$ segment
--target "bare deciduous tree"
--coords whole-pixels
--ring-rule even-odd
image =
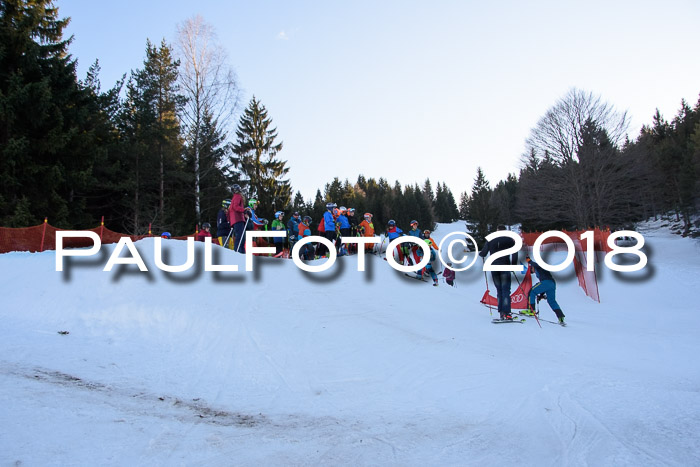
[[[613,146],[619,147],[626,135],[629,125],[628,117],[626,112],[619,113],[609,104],[602,101],[600,96],[595,96],[582,90],[573,88],[552,107],[546,113],[539,121],[526,142],[526,151],[528,156],[533,152],[542,158],[546,152],[556,164],[562,164],[577,159],[578,148],[582,146],[584,126],[588,120],[592,121],[606,132]]]
[[[584,228],[606,225],[618,225],[628,220],[630,209],[635,202],[634,198],[639,187],[636,183],[634,172],[635,161],[622,155],[619,148],[626,135],[629,124],[627,114],[618,112],[610,105],[591,93],[572,89],[542,117],[526,142],[527,152],[522,159],[524,168],[521,174],[520,198],[518,204],[518,211],[528,223],[539,228],[543,226],[573,227]]]
[[[196,220],[201,221],[200,195],[201,191],[200,181],[201,177],[200,168],[202,128],[207,124],[207,115],[223,136],[228,132],[240,102],[240,90],[235,72],[228,62],[227,54],[218,41],[213,27],[205,22],[201,16],[197,15],[180,24],[177,29],[177,45],[179,57],[181,62],[180,75],[181,88],[188,100],[182,113],[182,122],[186,131],[187,141],[194,159],[194,186]]]

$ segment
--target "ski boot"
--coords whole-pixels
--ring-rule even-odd
[[[561,309],[555,309],[554,311],[558,319],[559,324],[562,326],[566,326],[566,324],[564,320],[565,316],[562,311]]]

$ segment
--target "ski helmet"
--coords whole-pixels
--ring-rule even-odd
[[[279,211],[275,212],[275,218],[280,218],[278,217],[284,216],[284,212],[282,211]]]
[[[418,225],[418,221],[416,220],[411,220],[410,225],[412,226],[415,225],[413,224]]]
[[[248,203],[248,206],[253,209],[256,207],[254,206],[258,204],[258,203],[257,199],[253,198],[251,198]]]
[[[364,213],[363,217],[366,219],[370,219],[371,220],[373,216],[371,213]]]
[[[337,207],[338,206],[334,203],[330,202],[326,204],[326,208],[327,210],[331,210]]]
[[[345,214],[347,212],[347,208],[343,206],[339,207],[339,210],[341,214]]]
[[[202,224],[202,229],[209,229],[211,228],[211,224],[207,222],[206,222]]]
[[[232,192],[235,193],[240,193],[242,190],[240,185],[238,184],[233,184],[231,188]]]
[[[388,223],[389,226],[395,226],[396,224],[396,222],[392,219],[393,220],[389,220]]]
[[[353,213],[355,213],[356,209],[355,211],[355,208],[348,208],[347,210],[348,214]]]
[[[161,238],[171,239],[169,238],[171,238],[171,234],[170,233],[166,231],[161,234]]]
[[[426,236],[430,236],[431,233],[429,229],[428,231],[427,229],[423,231],[423,234]]]
[[[312,219],[309,215],[303,217],[302,222],[306,224],[306,225],[310,225],[312,221]]]
[[[300,215],[298,211],[295,211],[293,214],[294,217],[298,217]]]
[[[231,200],[229,199],[224,199],[222,202],[222,207],[224,208],[228,208],[230,206],[231,202]]]

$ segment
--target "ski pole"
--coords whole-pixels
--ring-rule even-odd
[[[233,232],[233,228],[230,228],[229,234],[227,236],[222,246],[226,248],[228,248],[228,245],[227,247],[230,238]]]
[[[244,226],[243,232],[236,248],[235,251],[239,252],[239,249],[242,241],[245,236],[246,229],[249,221],[250,219],[250,217],[248,217]]]

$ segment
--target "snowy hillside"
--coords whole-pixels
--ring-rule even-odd
[[[190,272],[165,274],[154,267],[153,238],[135,243],[151,272],[143,273],[132,266],[101,272],[114,245],[103,246],[100,257],[72,259],[66,273],[55,272],[55,252],[0,254],[0,465],[679,465],[700,465],[700,366],[694,363],[700,353],[700,326],[696,297],[700,252],[697,242],[650,229],[645,232],[650,262],[644,273],[624,275],[599,268],[600,305],[583,295],[572,269],[557,274],[557,297],[570,325],[565,327],[529,319],[523,324],[492,325],[489,309],[478,303],[487,286],[480,266],[457,274],[457,287],[435,286],[405,277],[376,256],[367,256],[367,272],[356,272],[357,257],[342,257],[327,273],[304,273],[288,260],[256,258],[254,273],[246,273],[244,256],[217,248],[216,264],[238,264],[241,272],[204,272],[204,244],[196,244],[196,265]],[[170,241],[166,263],[184,263],[186,242]],[[441,225],[433,237],[437,240],[464,224]],[[542,302],[541,317],[553,320],[553,312]]]

